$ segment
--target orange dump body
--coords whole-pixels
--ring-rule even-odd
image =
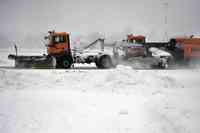
[[[145,36],[139,35],[135,36],[131,34],[132,35],[128,35],[127,37],[127,41],[132,43],[136,42],[137,43],[145,43]]]
[[[184,51],[184,58],[189,59],[193,58],[198,59],[200,59],[200,38],[176,38],[176,44],[180,45],[182,47]]]
[[[65,32],[51,32],[48,37],[49,41],[48,47],[47,49],[48,55],[60,55],[64,54],[68,52],[70,52],[70,45],[69,34]]]

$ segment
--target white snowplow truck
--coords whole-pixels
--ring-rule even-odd
[[[117,64],[117,56],[111,52],[106,52],[104,49],[104,39],[98,39],[83,49],[81,50],[73,49],[72,50],[70,45],[69,34],[65,32],[61,32],[49,31],[49,35],[44,38],[48,41],[47,48],[47,55],[36,56],[18,55],[16,46],[15,48],[17,54],[13,55],[9,55],[8,58],[11,59],[15,60],[15,67],[20,68],[66,68],[71,68],[72,64],[75,63],[95,63],[97,67],[97,68],[101,68],[103,69],[115,67]],[[88,50],[91,46],[95,45],[98,42],[100,42],[101,48],[100,50]]]

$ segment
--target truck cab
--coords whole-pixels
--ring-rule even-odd
[[[49,31],[48,34],[49,35],[45,37],[45,41],[46,39],[48,42],[46,46],[47,46],[47,51],[48,55],[54,57],[56,60],[56,67],[59,68],[70,68],[73,62],[73,58],[71,52],[70,45],[69,34],[65,32],[61,32]]]
[[[145,36],[140,35],[136,36],[135,36],[131,34],[129,35],[127,35],[127,41],[126,39],[127,44],[124,48],[125,52],[125,56],[126,58],[133,57],[145,56],[146,54],[146,48],[144,47],[145,41]]]
[[[70,51],[70,47],[69,34],[65,32],[61,32],[49,31],[48,33],[50,34],[44,38],[47,39],[48,39],[47,50],[48,55],[59,55],[68,53],[69,55]]]

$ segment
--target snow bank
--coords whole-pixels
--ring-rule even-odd
[[[94,133],[111,132],[109,133],[123,132],[121,133],[129,132],[150,133],[161,132],[172,133],[198,133],[200,129],[199,127],[200,117],[200,106],[199,102],[200,98],[199,88],[200,70],[196,69],[190,70],[135,70],[129,66],[119,65],[116,69],[102,70],[95,69],[94,67],[85,67],[79,66],[78,68],[69,70],[57,70],[53,69],[49,70],[32,69],[7,69],[4,67],[0,67],[0,132],[11,133],[45,133],[43,132],[53,133],[57,132],[62,133],[77,133],[81,132]]]

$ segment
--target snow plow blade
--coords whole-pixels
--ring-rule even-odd
[[[35,68],[42,69],[55,68],[56,66],[56,61],[54,57],[50,56],[45,56],[47,55],[41,56],[23,56],[9,55],[8,58],[9,59],[15,60],[15,68]]]

